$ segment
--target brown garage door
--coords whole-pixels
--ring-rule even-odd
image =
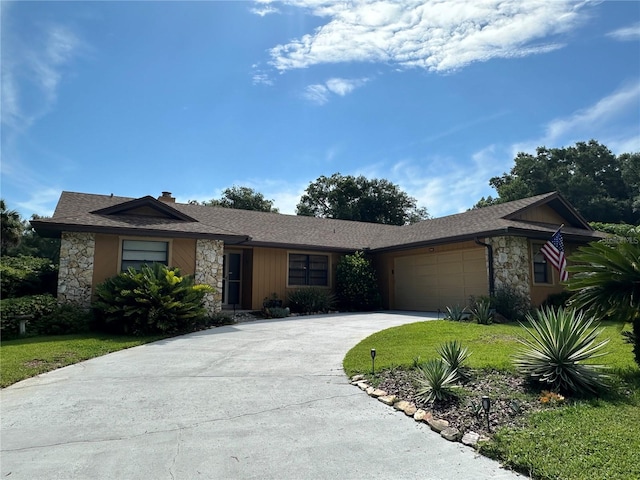
[[[429,311],[444,310],[446,306],[461,305],[466,305],[470,295],[486,295],[488,291],[488,279],[486,269],[485,248],[470,249],[395,257],[394,262],[395,292],[395,308],[403,310]]]

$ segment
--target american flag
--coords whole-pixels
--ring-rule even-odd
[[[568,273],[566,269],[567,264],[564,249],[564,245],[562,236],[559,229],[543,247],[541,247],[541,251],[546,258],[559,272],[561,281],[565,281],[568,280]]]

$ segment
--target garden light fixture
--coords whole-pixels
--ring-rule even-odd
[[[370,351],[372,362],[372,375],[375,375],[375,365],[376,349],[371,349],[371,353]]]
[[[486,414],[487,426],[489,432],[491,431],[490,426],[489,418],[489,414],[491,406],[491,402],[489,397],[487,396],[482,396],[482,407]]]

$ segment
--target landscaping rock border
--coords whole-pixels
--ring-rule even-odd
[[[432,412],[426,411],[418,407],[412,402],[400,399],[396,395],[390,394],[383,390],[374,387],[368,384],[364,375],[356,375],[350,378],[350,383],[356,386],[373,398],[404,413],[415,421],[426,423],[434,432],[439,433],[442,438],[452,442],[460,442],[477,450],[480,442],[489,441],[488,437],[472,431],[467,432],[463,435],[457,428],[449,426],[449,421],[439,418],[434,418]]]

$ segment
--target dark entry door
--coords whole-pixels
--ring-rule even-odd
[[[238,253],[229,252],[224,254],[223,273],[223,305],[239,305],[240,303],[241,276],[242,254]]]

